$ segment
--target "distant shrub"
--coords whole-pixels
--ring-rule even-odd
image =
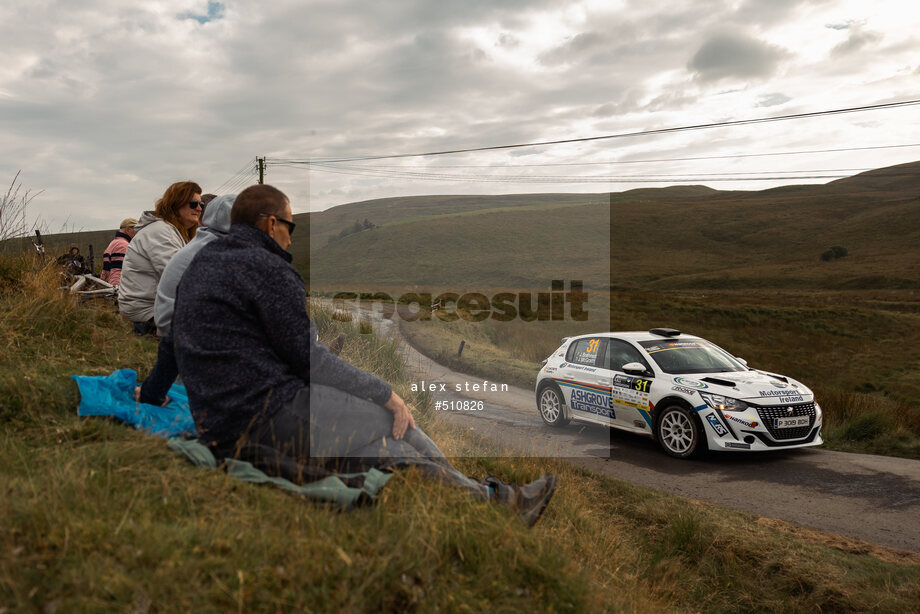
[[[357,218],[352,226],[344,228],[336,235],[329,237],[328,243],[332,243],[342,239],[347,236],[366,230],[377,228],[378,226],[365,218],[363,222],[358,222]]]
[[[847,424],[843,433],[843,438],[850,441],[856,441],[861,442],[870,441],[884,434],[895,430],[895,425],[891,417],[884,413],[880,412],[871,412],[856,417]]]
[[[845,247],[841,246],[833,246],[822,253],[820,257],[822,261],[829,261],[835,259],[844,257],[848,255],[848,251]]]

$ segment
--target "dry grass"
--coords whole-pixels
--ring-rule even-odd
[[[909,611],[920,599],[920,568],[910,559],[887,561],[764,526],[747,514],[675,498],[589,473],[557,459],[458,458],[458,467],[474,476],[496,475],[513,483],[529,480],[548,470],[560,475],[559,491],[541,522],[531,530],[499,506],[480,503],[411,472],[401,472],[384,488],[378,505],[344,514],[306,503],[273,488],[237,482],[222,473],[196,468],[168,450],[163,441],[111,421],[76,417],[77,392],[68,375],[134,367],[144,373],[154,359],[155,343],[131,336],[129,326],[109,311],[77,306],[37,278],[27,290],[18,283],[0,286],[0,531],[0,611],[202,611],[384,611],[581,611],[600,612]],[[359,330],[359,323],[341,321],[314,309],[322,340],[347,333],[345,357],[405,387],[393,346]],[[449,450],[460,450],[469,435],[429,421],[424,398],[415,398],[423,425]]]

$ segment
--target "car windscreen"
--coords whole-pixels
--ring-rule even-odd
[[[640,341],[639,343],[664,373],[714,373],[743,371],[748,370],[728,354],[716,346],[702,339],[691,340],[658,340]]]

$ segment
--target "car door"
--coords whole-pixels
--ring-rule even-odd
[[[610,376],[604,366],[606,339],[598,336],[576,339],[570,344],[566,356],[566,362],[561,365],[559,371],[560,377],[556,379],[565,397],[565,401],[575,419],[608,425],[611,417]]]
[[[649,394],[654,383],[653,372],[648,363],[636,347],[623,339],[609,338],[607,344],[604,365],[610,381],[612,408],[613,412],[612,425],[622,429],[650,433],[652,426],[649,402]],[[640,375],[628,374],[623,370],[623,366],[630,363],[639,363],[645,366],[647,373]]]

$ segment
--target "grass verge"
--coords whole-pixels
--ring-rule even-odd
[[[560,474],[560,490],[541,522],[530,530],[500,507],[475,502],[456,491],[428,482],[412,471],[398,473],[381,494],[379,505],[344,514],[307,503],[277,489],[238,482],[221,473],[196,468],[168,450],[163,440],[110,421],[76,417],[78,394],[69,374],[100,374],[128,366],[145,374],[155,358],[155,342],[131,336],[130,327],[107,308],[80,307],[57,293],[55,283],[22,267],[9,266],[0,291],[0,611],[199,611],[485,611],[738,611],[909,611],[920,599],[920,556],[885,551],[871,552],[768,525],[747,514],[672,497],[593,474],[556,459],[459,458],[458,467],[474,476],[496,475],[508,481],[527,481],[548,470]],[[346,358],[395,382],[398,391],[406,392],[393,345],[314,309],[322,340],[346,332]],[[448,451],[464,446],[464,435],[431,420],[422,397],[418,418]]]

